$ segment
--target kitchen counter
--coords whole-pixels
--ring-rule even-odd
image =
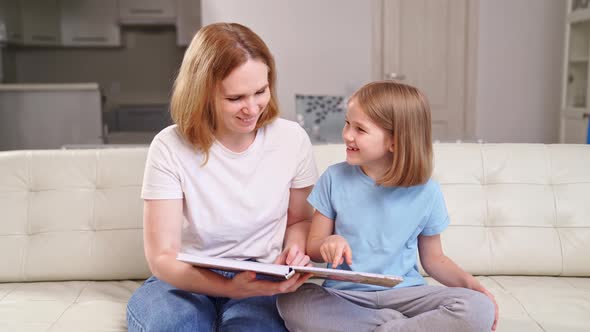
[[[57,84],[53,83],[49,84],[35,84],[21,83],[19,84],[0,84],[0,91],[65,91],[69,91],[98,90],[99,86],[98,83],[71,83]]]
[[[82,83],[80,84],[0,84],[0,150],[56,149],[69,144],[104,144],[101,108],[101,97],[98,83]]]

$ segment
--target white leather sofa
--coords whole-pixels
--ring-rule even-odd
[[[0,331],[126,331],[125,306],[131,294],[149,274],[142,250],[142,203],[139,194],[147,148],[123,149],[22,151],[0,152]],[[442,185],[451,219],[451,226],[443,235],[444,247],[448,255],[479,278],[496,296],[501,313],[498,331],[590,331],[590,181],[590,145],[436,144],[435,149],[435,177]],[[320,171],[344,158],[343,145],[314,146]]]

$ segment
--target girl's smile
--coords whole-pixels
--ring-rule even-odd
[[[343,140],[346,145],[346,160],[349,164],[360,166],[364,173],[375,180],[379,178],[386,172],[392,161],[393,141],[391,133],[373,122],[365,113],[354,97],[349,103],[345,124],[342,133]]]

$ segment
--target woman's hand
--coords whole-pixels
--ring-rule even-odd
[[[350,247],[346,240],[342,236],[336,235],[331,235],[326,238],[323,242],[320,247],[320,252],[322,257],[324,261],[332,264],[332,268],[335,268],[341,264],[345,261],[348,265],[352,265],[352,252]]]
[[[284,249],[282,253],[275,259],[274,264],[286,265],[299,266],[311,266],[310,257],[300,250],[296,244],[292,246]]]
[[[304,275],[297,273],[289,279],[281,282],[265,280],[260,280],[256,279],[256,273],[251,271],[246,271],[237,274],[229,282],[229,290],[232,298],[237,299],[258,296],[271,296],[276,294],[292,292],[296,290],[312,276],[309,273]]]

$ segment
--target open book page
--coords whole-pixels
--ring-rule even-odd
[[[281,278],[289,279],[295,272],[291,267],[284,265],[262,263],[250,261],[244,261],[232,259],[197,256],[184,253],[179,253],[176,259],[196,266],[233,271],[251,271]]]
[[[238,271],[251,271],[281,278],[288,279],[297,272],[304,273],[312,273],[315,277],[319,278],[353,282],[377,285],[387,287],[392,287],[403,281],[403,277],[351,271],[314,267],[292,266],[245,261],[223,258],[202,257],[184,253],[179,253],[176,259],[196,266],[223,270]]]
[[[369,284],[387,287],[392,287],[403,281],[403,277],[363,272],[352,271],[327,268],[296,266],[291,266],[296,272],[307,273],[312,273],[315,277],[319,278],[360,283]]]

